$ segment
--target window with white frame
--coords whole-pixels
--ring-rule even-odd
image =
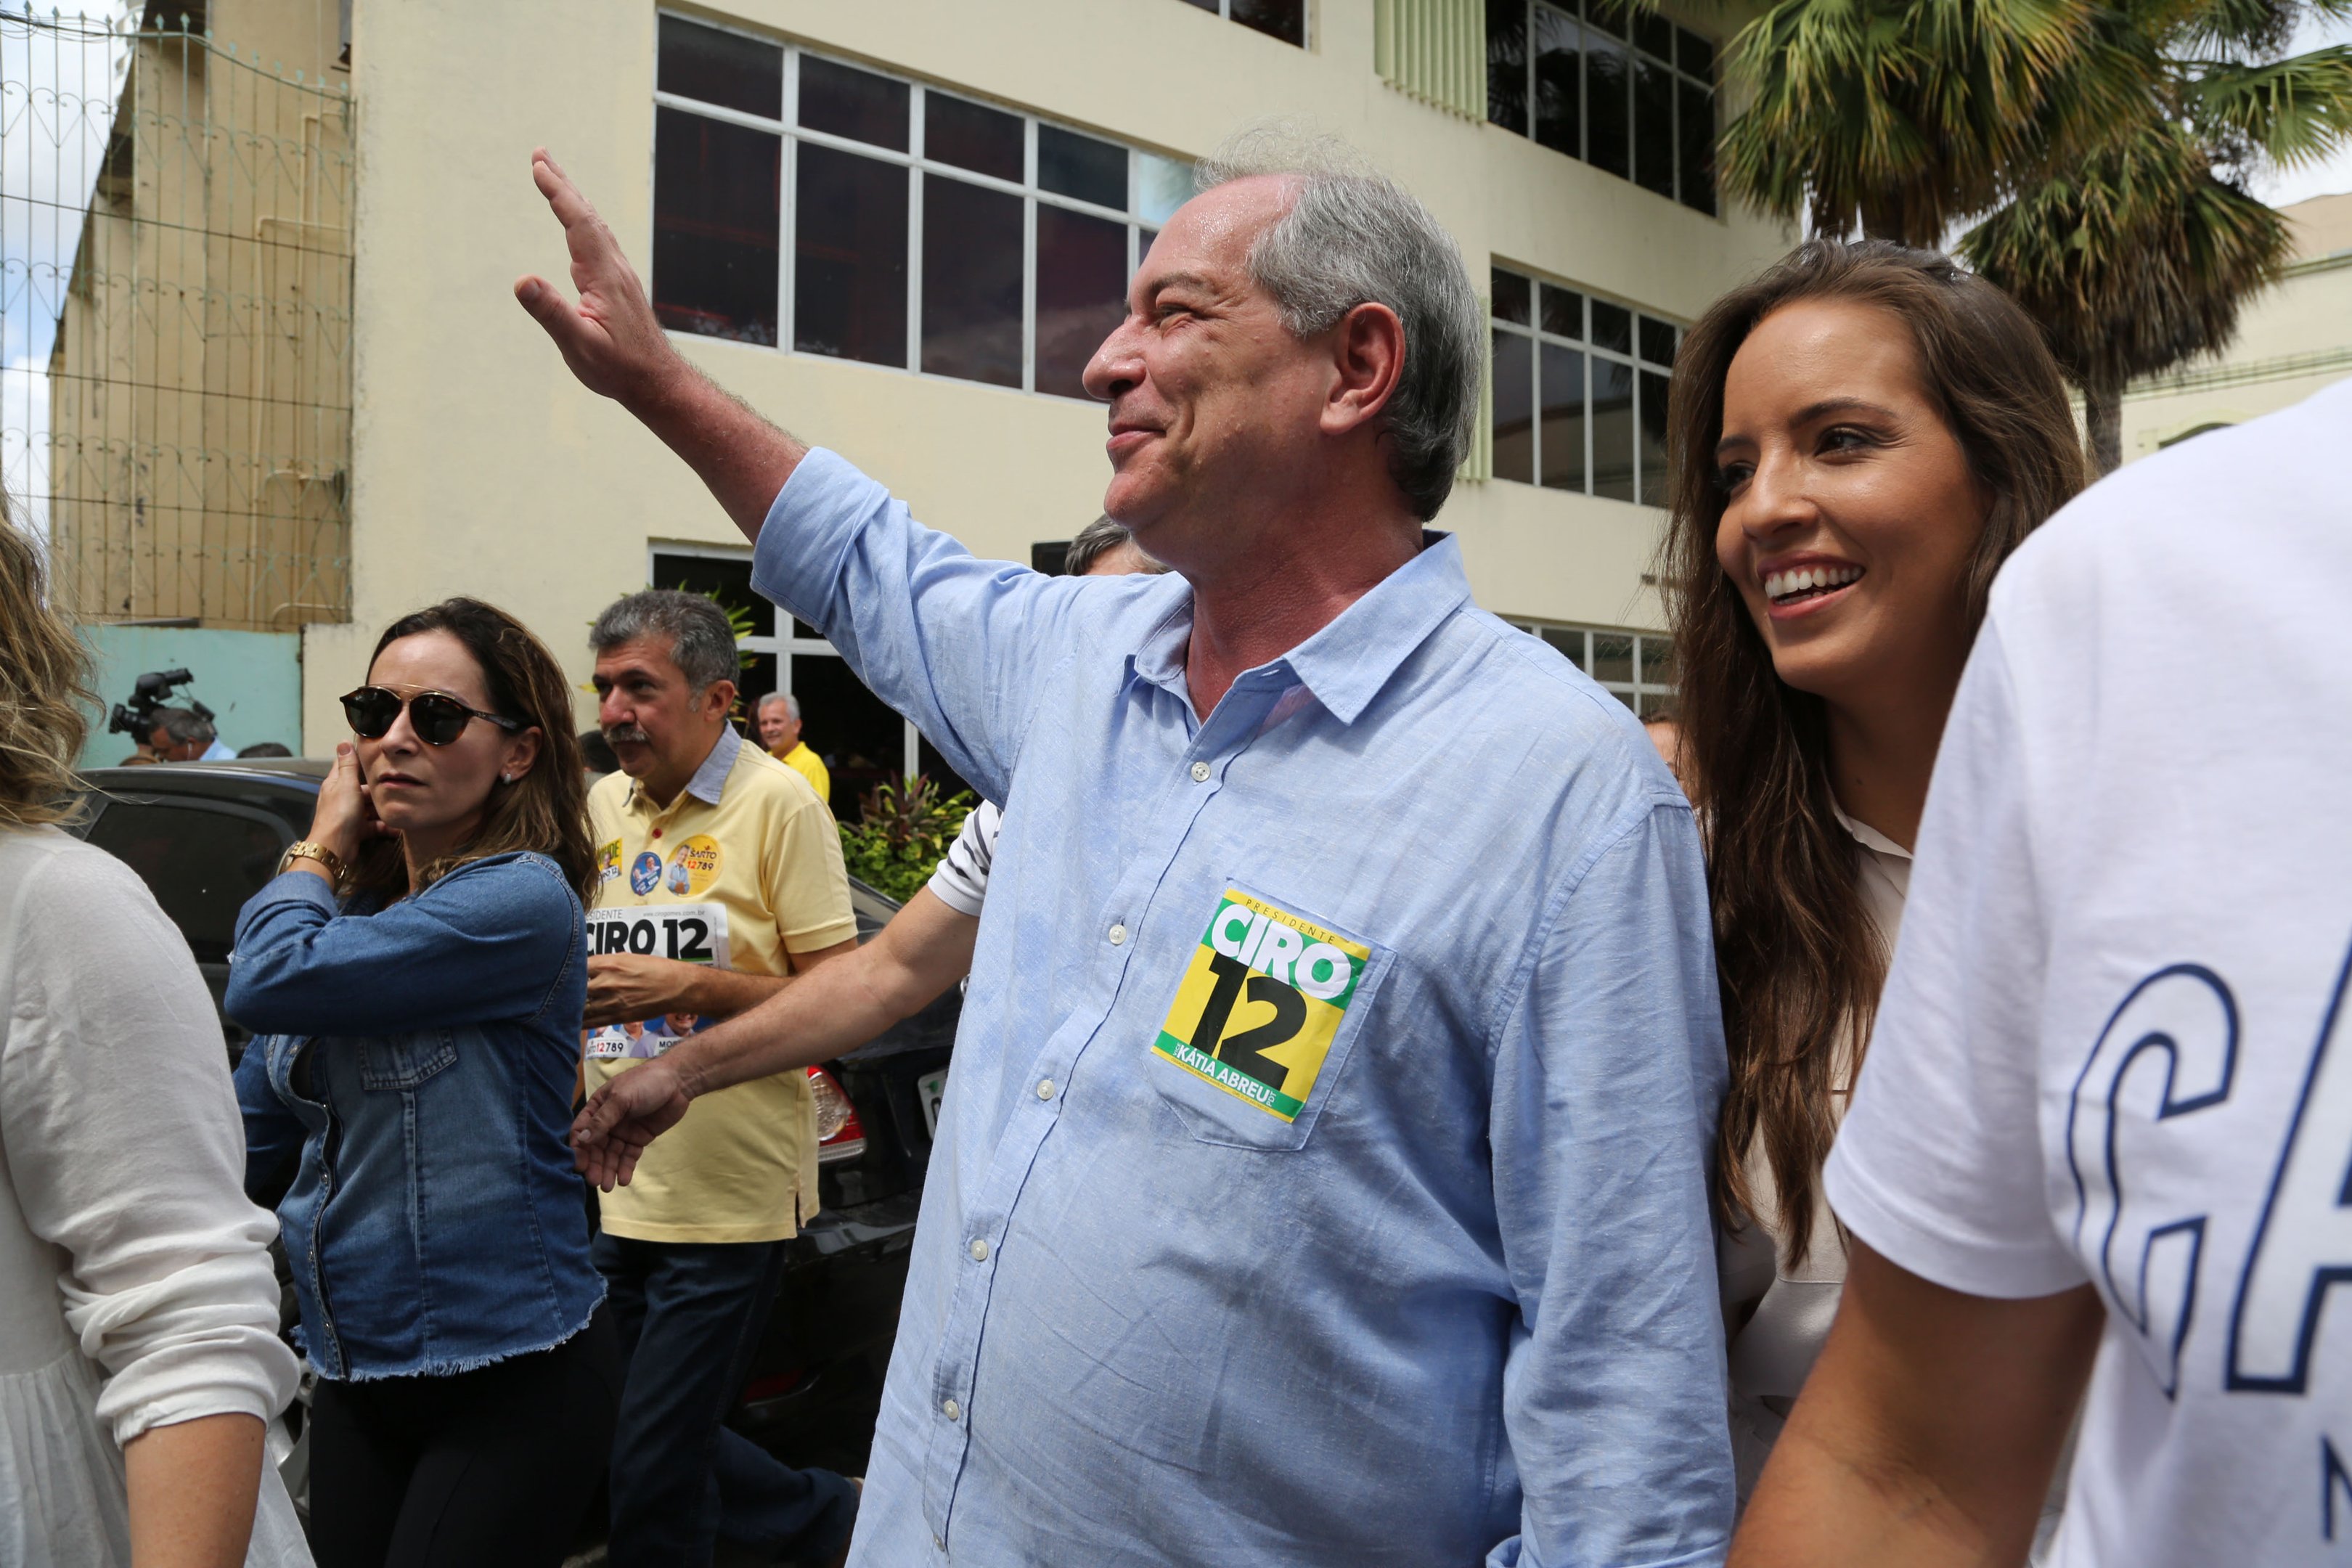
[[[1672,639],[1664,635],[1622,628],[1577,626],[1521,620],[1511,623],[1546,641],[1643,719],[1670,710],[1675,693]]]
[[[1670,373],[1681,330],[1661,318],[1590,293],[1497,267],[1492,268],[1491,428],[1494,477],[1651,505],[1665,504],[1666,418]]]
[[[1303,48],[1307,42],[1307,0],[1183,0],[1188,4]]]
[[[1704,37],[1621,0],[1486,0],[1488,121],[1708,215],[1716,213],[1715,145],[1717,134],[1714,46]]]
[[[1123,314],[1126,284],[1159,226],[1191,193],[1191,165],[921,83],[683,17],[660,16],[652,294],[658,317],[669,328],[1051,395],[1083,398],[1083,366]]]

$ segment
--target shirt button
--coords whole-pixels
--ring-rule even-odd
[[[1212,771],[1210,765],[1204,761],[1196,761],[1191,766],[1191,775],[1195,783],[1204,783],[1209,780]]]
[[[650,837],[654,839],[659,839],[662,836],[662,831],[659,827],[652,830]]]
[[[977,1262],[984,1262],[989,1255],[990,1248],[986,1239],[975,1237],[970,1244],[968,1250],[972,1259]]]
[[[1115,923],[1110,926],[1107,934],[1108,940],[1114,946],[1122,945],[1127,939],[1128,931],[1123,923]]]
[[[952,1423],[960,1419],[961,1408],[956,1399],[949,1398],[942,1403],[941,1411],[946,1419]]]
[[[1056,1087],[1053,1079],[1049,1078],[1040,1081],[1036,1089],[1037,1097],[1042,1100],[1050,1100],[1055,1095]]]

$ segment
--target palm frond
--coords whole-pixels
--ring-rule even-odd
[[[2265,64],[2215,59],[2192,62],[2184,69],[2186,105],[2193,121],[2283,166],[2292,167],[2321,161],[2337,150],[2352,133],[2352,46],[2335,45]]]

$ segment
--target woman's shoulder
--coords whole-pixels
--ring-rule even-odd
[[[148,888],[131,868],[113,855],[52,826],[0,828],[0,886],[16,889],[15,908],[8,912],[13,922],[37,911],[41,929],[64,935],[61,926],[85,935],[91,928],[167,923]]]
[[[489,900],[566,912],[577,916],[582,906],[561,867],[552,858],[535,851],[509,851],[467,860],[440,878],[420,897]]]

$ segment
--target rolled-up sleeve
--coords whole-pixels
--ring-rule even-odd
[[[268,1250],[278,1223],[243,1194],[244,1145],[217,1018],[185,942],[128,868],[94,855],[48,863],[34,874],[58,886],[27,889],[24,907],[42,911],[21,933],[15,1003],[0,1062],[0,1143],[29,1229],[64,1252],[63,1314],[84,1352],[110,1373],[97,1408],[121,1444],[153,1427],[225,1413],[271,1418],[291,1399],[299,1367],[278,1336],[278,1292]]]
[[[1500,1238],[1519,1308],[1505,1376],[1505,1418],[1524,1494],[1521,1533],[1492,1553],[1494,1568],[1718,1563],[1732,1524],[1733,1489],[1725,1413],[1724,1356],[1707,1194],[1710,1154],[1726,1075],[1703,869],[1690,813],[1678,803],[1643,811],[1569,888],[1528,957],[1522,988],[1498,1029],[1490,1137]]]
[[[290,1034],[381,1033],[499,1018],[533,1018],[550,1004],[572,947],[584,942],[584,916],[554,864],[532,856],[490,858],[462,866],[418,894],[368,915],[341,915],[323,878],[291,870],[268,884],[243,907],[236,928],[225,1004],[231,1016],[256,1031]]]
[[[1040,673],[1053,666],[1069,645],[1065,633],[1080,597],[1077,580],[1043,575],[1010,563],[978,561],[951,537],[920,526],[884,488],[834,453],[810,451],[778,494],[757,541],[753,584],[758,592],[819,629],[868,689],[909,720],[987,799],[1003,800]]]

